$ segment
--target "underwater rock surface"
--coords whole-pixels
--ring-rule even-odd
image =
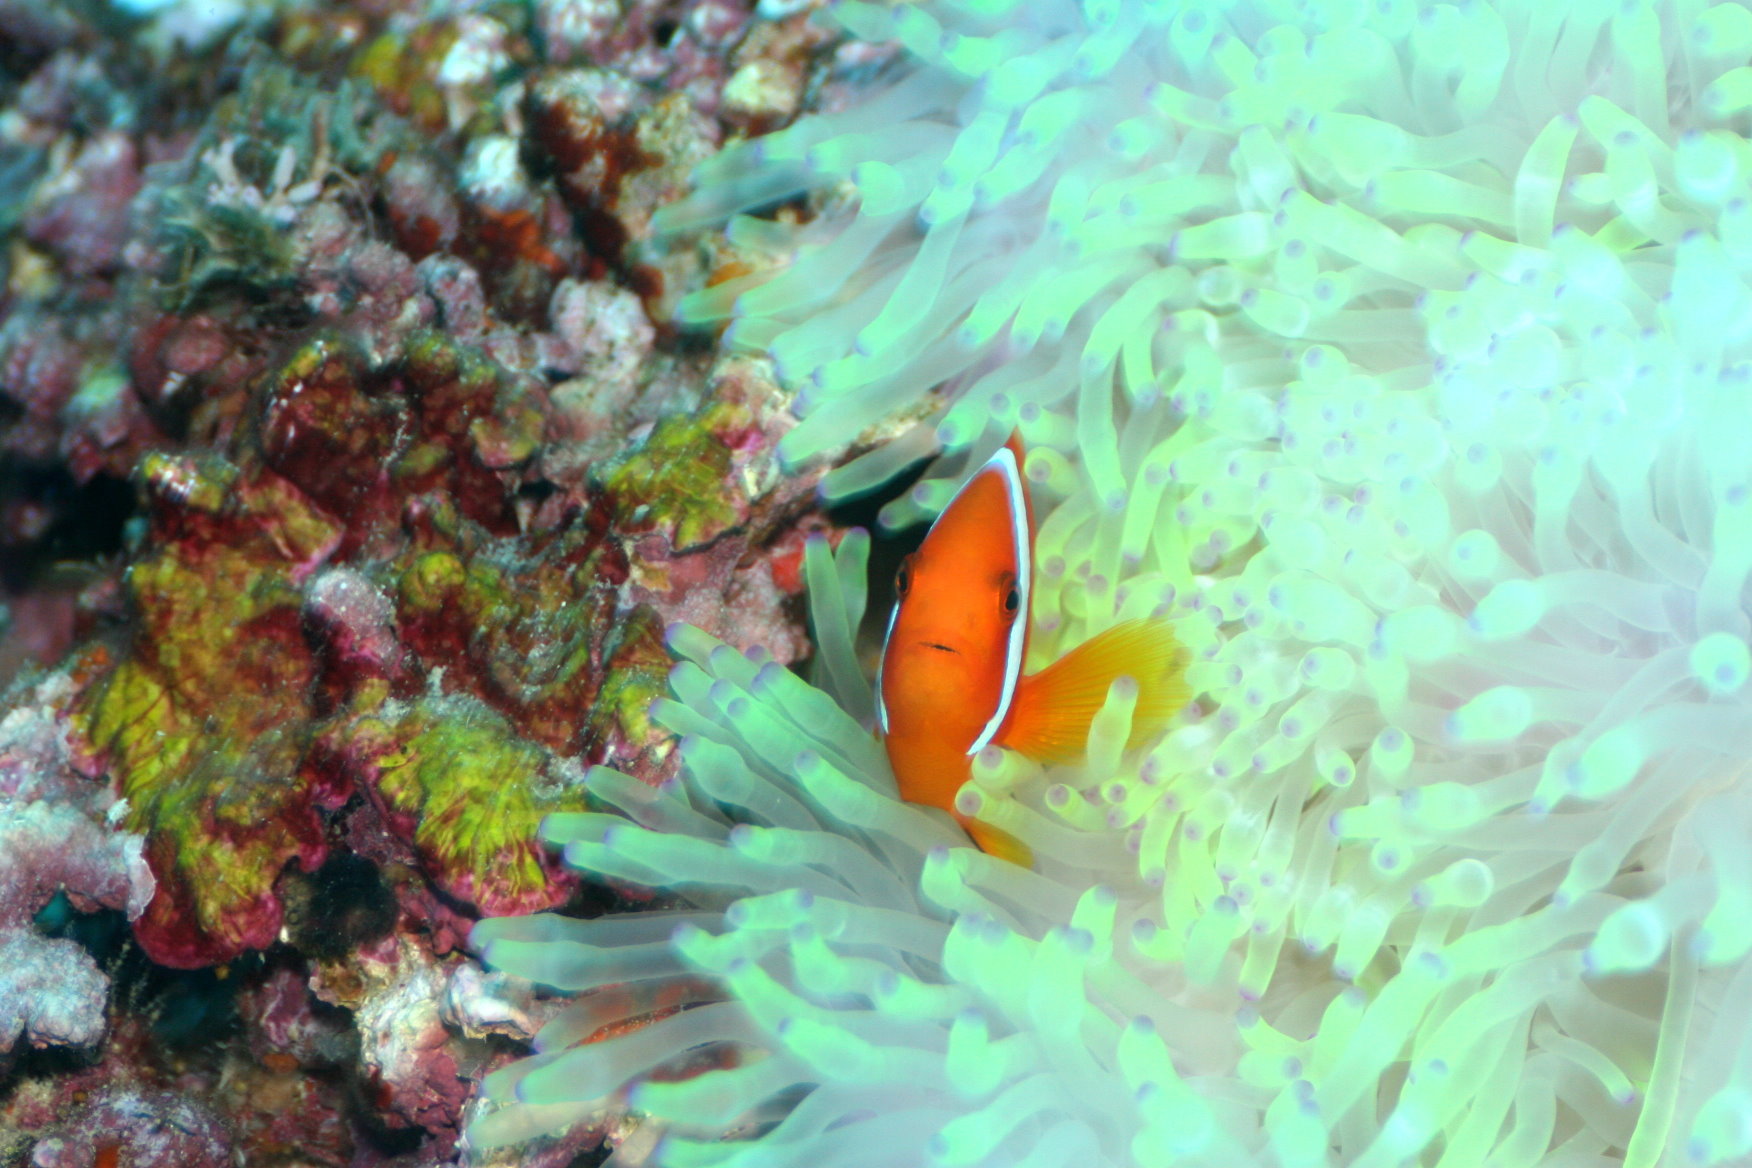
[[[772,449],[792,421],[763,361],[719,356],[671,326],[673,300],[705,278],[697,253],[653,246],[650,219],[721,140],[724,83],[740,68],[799,85],[811,32],[801,13],[769,19],[735,6],[487,6],[172,3],[0,5],[9,43],[0,127],[0,776],[0,1156],[40,1165],[449,1164],[480,1073],[508,1049],[490,994],[461,944],[478,915],[550,908],[591,916],[650,893],[582,885],[536,837],[544,813],[577,805],[586,768],[608,762],[657,783],[676,768],[673,739],[649,720],[671,664],[662,630],[682,618],[793,661],[805,654],[799,567],[805,533],[822,529],[811,476],[781,477]],[[740,89],[735,125],[784,116],[770,84]],[[526,1163],[567,1164],[603,1136],[580,1132]]]

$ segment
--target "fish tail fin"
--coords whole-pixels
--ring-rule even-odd
[[[1146,617],[1116,625],[1086,641],[1040,672],[1020,679],[1009,718],[995,740],[1001,745],[1045,763],[1062,762],[1084,753],[1091,723],[1105,702],[1112,682],[1122,676],[1131,676],[1139,685],[1128,748],[1137,745],[1156,731],[1191,699],[1184,677],[1184,651],[1166,622]]]

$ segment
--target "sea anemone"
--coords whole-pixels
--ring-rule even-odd
[[[487,1083],[509,1105],[476,1124],[480,1142],[534,1135],[623,1104],[651,1118],[658,1164],[1722,1165],[1752,1155],[1752,786],[1743,778],[1752,728],[1747,578],[1752,569],[1752,149],[1752,11],[1742,4],[954,3],[885,7],[844,0],[832,12],[860,36],[901,40],[919,67],[861,105],[725,153],[671,227],[814,190],[829,196],[783,270],[701,293],[692,314],[738,313],[733,342],[763,348],[801,389],[788,455],[813,458],[899,410],[924,424],[829,477],[831,492],[863,489],[929,449],[980,452],[1020,426],[1039,513],[1034,667],[1121,618],[1163,612],[1192,653],[1193,708],[1153,744],[1127,753],[1127,693],[1117,686],[1080,762],[1042,772],[996,750],[981,756],[960,807],[1022,838],[1040,860],[1027,872],[966,849],[944,817],[898,803],[881,752],[853,715],[868,707],[850,642],[864,603],[860,543],[809,565],[824,688],[677,628],[674,695],[656,713],[683,738],[684,778],[654,793],[600,770],[591,787],[608,811],[552,820],[547,831],[582,871],[676,891],[697,911],[579,923],[539,917],[481,925],[488,961],[583,997],[540,1038],[541,1053]],[[610,984],[687,986],[678,1011],[619,1038],[574,1045],[631,1015]],[[961,460],[949,459],[887,515],[897,523],[940,506]],[[778,253],[792,242],[763,220],[737,219],[731,237]]]

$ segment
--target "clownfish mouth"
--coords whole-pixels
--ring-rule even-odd
[[[959,651],[949,646],[940,643],[928,641],[921,641],[920,644],[926,647],[948,653],[954,654],[958,654]]]

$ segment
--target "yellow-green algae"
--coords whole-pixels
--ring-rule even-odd
[[[441,509],[433,516],[438,525],[453,520],[463,529],[457,542],[429,550],[416,546],[389,564],[403,635],[428,668],[444,668],[448,690],[468,690],[498,706],[516,708],[521,734],[568,754],[584,747],[581,725],[595,698],[602,639],[614,622],[616,557],[606,545],[593,547],[580,528],[536,553],[518,540],[492,540],[449,510]]]
[[[453,436],[465,431],[476,456],[485,468],[502,469],[525,463],[540,449],[546,423],[541,410],[519,381],[506,375],[502,367],[481,351],[433,330],[416,331],[407,342],[404,359],[405,389],[419,411],[429,419],[435,436]]]
[[[534,833],[543,816],[566,802],[566,789],[557,773],[558,761],[550,752],[518,734],[506,716],[468,695],[428,696],[411,703],[389,702],[324,736],[324,747],[347,756],[362,777],[369,774],[387,813],[411,829],[413,846],[447,892],[473,902],[482,895],[481,884],[490,878],[493,902],[547,904],[551,898]]]
[[[319,850],[308,792],[296,772],[308,735],[308,703],[315,663],[300,630],[300,593],[293,579],[297,559],[334,542],[336,528],[277,484],[248,481],[223,460],[153,454],[144,459],[141,474],[151,491],[174,498],[179,525],[235,525],[242,537],[227,542],[164,542],[130,569],[124,587],[137,619],[131,653],[91,690],[75,712],[75,728],[108,762],[127,807],[123,824],[150,837],[149,852],[162,887],[147,921],[179,932],[192,927],[222,951],[267,943],[274,913],[261,907],[284,863],[295,853]],[[194,916],[188,923],[162,920],[173,899]],[[178,948],[158,955],[199,964],[196,955]]]
[[[603,680],[585,724],[595,745],[620,747],[614,757],[628,758],[640,751],[650,752],[668,742],[668,735],[653,722],[650,712],[653,703],[666,692],[671,658],[665,646],[662,623],[653,608],[640,605],[614,626],[605,645],[606,668]]]
[[[624,456],[605,472],[602,479],[611,499],[617,526],[626,531],[659,530],[668,534],[676,550],[685,550],[711,542],[735,526],[741,519],[724,490],[732,468],[732,452],[725,435],[750,424],[747,407],[734,403],[712,400],[690,415],[671,415],[660,420],[639,448]]]
[[[144,832],[161,889],[140,930],[157,959],[196,966],[270,943],[279,927],[274,883],[290,859],[314,865],[327,850],[320,807],[335,808],[363,784],[388,783],[378,794],[441,888],[495,910],[546,904],[555,894],[528,841],[568,773],[559,760],[655,757],[663,740],[643,712],[662,687],[666,666],[656,614],[622,599],[629,563],[604,514],[585,508],[541,533],[522,534],[514,502],[521,468],[541,449],[546,420],[539,394],[476,350],[436,333],[423,333],[375,363],[344,336],[311,336],[260,380],[238,460],[150,455],[141,466],[152,522],[149,548],[126,579],[137,623],[116,665],[89,690],[75,729],[114,773],[131,829]],[[345,573],[329,593],[314,586],[335,568]],[[377,760],[399,751],[411,761],[385,768]]]

